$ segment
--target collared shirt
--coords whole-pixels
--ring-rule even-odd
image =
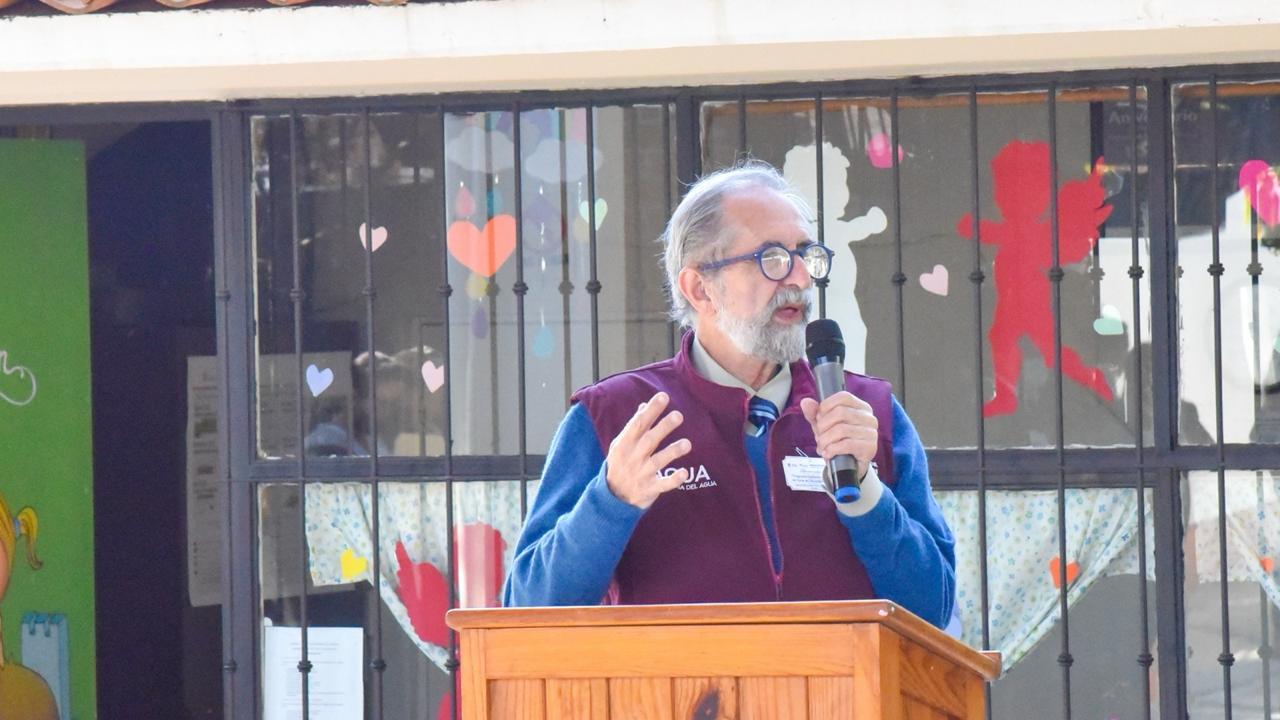
[[[790,395],[792,379],[790,365],[782,364],[777,372],[757,391],[722,367],[705,349],[695,334],[692,342],[691,359],[695,369],[701,376],[715,383],[723,386],[740,388],[746,391],[750,397],[758,396],[770,401],[780,410],[785,407]],[[743,431],[753,435],[758,428],[748,420]]]

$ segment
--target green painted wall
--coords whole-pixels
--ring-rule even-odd
[[[75,142],[0,139],[0,351],[7,353],[8,376],[0,367],[0,492],[14,514],[23,506],[35,507],[40,522],[36,548],[45,565],[34,571],[25,562],[25,544],[20,537],[7,594],[0,599],[5,653],[12,662],[21,659],[20,624],[25,611],[66,614],[69,632],[72,719],[89,720],[96,717],[91,389],[85,158],[82,144]],[[35,397],[26,404],[20,404],[28,393],[15,366],[24,366],[35,379]],[[119,562],[147,562],[147,558],[119,558]]]

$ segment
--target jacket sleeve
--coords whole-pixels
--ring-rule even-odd
[[[502,594],[503,606],[595,605],[604,597],[617,564],[643,511],[615,497],[607,486],[605,461],[596,430],[586,409],[577,404],[571,407],[552,440],[540,483],[516,547],[513,565],[505,581]]]
[[[937,627],[945,627],[951,617],[955,594],[955,569],[954,538],[932,494],[925,451],[913,424],[895,397],[893,401],[894,423],[893,447],[896,482],[892,489],[874,479],[875,487],[864,487],[863,502],[880,492],[873,505],[849,512],[843,507],[838,515],[848,531],[855,550],[866,568],[877,595],[901,605]]]

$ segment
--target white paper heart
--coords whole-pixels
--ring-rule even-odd
[[[425,385],[430,392],[434,393],[442,387],[445,381],[444,369],[444,365],[436,366],[432,361],[428,360],[421,366],[421,372]]]
[[[941,296],[947,296],[949,288],[949,276],[946,267],[940,264],[936,264],[931,272],[920,275],[919,280],[922,288],[931,293]]]
[[[334,374],[333,370],[328,368],[321,369],[313,364],[307,367],[306,372],[306,381],[313,397],[317,397],[330,387],[334,380]]]
[[[382,226],[378,226],[373,229],[372,233],[371,250],[375,252],[388,240],[388,232],[386,228]],[[362,223],[359,228],[359,236],[362,246],[369,248],[369,241],[367,237],[367,228],[366,224]]]

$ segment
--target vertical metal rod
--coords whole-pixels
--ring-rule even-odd
[[[518,451],[520,458],[520,492],[522,509],[527,506],[529,472],[527,446],[527,399],[525,301],[528,288],[524,276],[524,240],[522,195],[523,183],[521,109],[518,101],[512,104],[514,185],[513,190],[514,212],[516,231],[516,280],[513,290],[516,296],[517,360]]]
[[[1269,364],[1271,352],[1268,347],[1265,359],[1261,340],[1260,279],[1262,271],[1259,255],[1259,220],[1256,208],[1249,205],[1250,246],[1250,263],[1247,269],[1250,278],[1251,300],[1251,338],[1256,377],[1254,381],[1253,408],[1255,418],[1263,418],[1263,402],[1266,394],[1259,390],[1265,387],[1266,377],[1264,362]],[[1259,585],[1260,601],[1260,639],[1259,654],[1262,672],[1264,718],[1271,719],[1270,652],[1267,638],[1268,602],[1264,590]],[[1262,492],[1265,472],[1256,470],[1255,475],[1259,513],[1263,513],[1265,507]]]
[[[1140,223],[1142,219],[1137,190],[1139,168],[1137,127],[1138,121],[1137,78],[1131,81],[1129,88],[1130,124],[1130,166],[1129,195],[1131,218],[1131,263],[1128,274],[1132,281],[1133,325],[1135,351],[1135,365],[1133,369],[1137,391],[1135,402],[1135,441],[1138,478],[1136,491],[1138,534],[1138,575],[1140,646],[1137,661],[1140,669],[1144,716],[1146,720],[1151,718],[1150,670],[1153,660],[1150,649],[1146,530],[1144,392],[1145,388],[1143,363],[1141,281],[1144,274],[1140,254]]]
[[[746,94],[740,94],[738,98],[738,161],[744,160],[748,155],[747,105]]]
[[[309,602],[307,586],[309,575],[306,535],[306,516],[307,461],[305,443],[305,419],[303,337],[304,292],[302,288],[299,194],[299,166],[298,117],[295,110],[288,115],[289,129],[291,245],[293,271],[290,295],[293,307],[294,345],[296,378],[295,387],[297,444],[296,449],[299,471],[297,484],[300,510],[298,530],[302,539],[299,550],[301,557],[299,572],[301,584],[300,607],[301,656],[297,668],[301,676],[302,719],[309,720],[310,692],[309,674],[312,668],[309,658]]]
[[[594,153],[595,149],[594,104],[588,103],[586,110],[586,125],[588,197],[588,223],[591,278],[586,286],[590,297],[591,306],[592,382],[600,380],[599,315],[599,295],[602,286],[598,278],[597,267],[596,187],[596,179]]]
[[[814,140],[816,165],[816,219],[817,225],[816,234],[818,243],[825,246],[825,211],[824,160],[823,144],[824,140],[824,121],[823,94],[819,91],[815,96],[815,107]],[[826,293],[829,282],[829,276],[817,281],[819,304],[819,315],[823,318],[827,317],[827,300]]]
[[[987,526],[987,479],[985,438],[984,393],[983,387],[984,369],[982,324],[983,320],[982,288],[986,277],[982,268],[981,233],[981,189],[977,91],[976,86],[971,86],[969,93],[970,157],[971,163],[973,266],[970,277],[973,288],[975,329],[975,416],[978,484],[978,534],[983,650],[990,650],[990,616]],[[992,713],[990,691],[990,683],[983,688],[986,695],[986,717],[990,720]]]
[[[1054,364],[1056,416],[1055,423],[1058,469],[1057,499],[1058,509],[1059,581],[1059,598],[1062,632],[1062,643],[1058,661],[1062,669],[1064,720],[1071,720],[1070,670],[1073,660],[1070,651],[1067,568],[1068,564],[1066,528],[1065,435],[1064,423],[1061,318],[1061,284],[1064,274],[1061,268],[1059,226],[1058,187],[1056,83],[1051,83],[1048,90],[1050,219],[1052,264],[1049,274],[1052,285],[1052,305],[1054,320]]]
[[[1261,663],[1263,711],[1262,717],[1269,719],[1273,717],[1272,712],[1271,661],[1273,651],[1270,642],[1270,630],[1269,623],[1271,606],[1264,587],[1259,583],[1259,633],[1260,641],[1258,653]],[[1256,492],[1257,502],[1260,509],[1265,507],[1264,491],[1265,473],[1259,470],[1256,474]],[[1259,535],[1263,534],[1262,528],[1266,527],[1265,510],[1261,519]]]
[[[372,570],[375,591],[373,659],[369,667],[374,671],[373,694],[373,714],[379,720],[383,719],[383,674],[386,664],[382,656],[383,640],[380,596],[382,583],[381,560],[379,462],[377,402],[377,370],[374,319],[374,305],[376,294],[374,285],[372,240],[373,230],[371,127],[372,120],[369,107],[364,107],[361,114],[364,132],[364,218],[366,231],[365,256],[366,342],[369,357],[367,410],[369,414],[369,475],[371,486],[372,545],[373,549]]]
[[[901,176],[899,159],[897,149],[900,145],[899,132],[899,90],[895,86],[891,92],[890,101],[891,136],[890,147],[894,209],[894,222],[895,272],[891,279],[895,286],[897,335],[898,397],[904,407],[908,406],[907,383],[905,365],[905,349],[904,288],[906,277],[903,268],[903,257]]]
[[[663,103],[662,108],[663,161],[664,193],[664,221],[673,211],[673,199],[672,176],[673,167],[672,158],[671,114],[672,108],[670,103]],[[676,351],[676,343],[679,330],[679,325],[673,321],[668,321],[668,355],[674,356]],[[676,288],[668,288],[669,292],[678,292]]]
[[[563,381],[567,399],[574,387],[572,372],[573,342],[571,321],[572,313],[571,299],[574,288],[571,277],[570,213],[568,191],[567,145],[568,139],[568,115],[564,108],[557,109],[559,125],[560,214],[561,280],[559,287],[562,305],[563,365]],[[526,510],[522,505],[522,518]]]
[[[1209,269],[1213,279],[1214,303],[1215,420],[1217,457],[1218,522],[1219,538],[1221,635],[1222,647],[1218,660],[1222,668],[1223,679],[1224,717],[1228,720],[1232,718],[1232,693],[1231,670],[1234,660],[1230,640],[1229,586],[1227,568],[1228,561],[1226,523],[1225,451],[1222,364],[1221,279],[1224,269],[1220,261],[1220,241],[1218,208],[1219,196],[1217,185],[1219,167],[1218,144],[1218,88],[1216,75],[1212,75],[1209,82],[1210,100],[1210,166],[1212,173],[1210,191],[1212,251],[1213,261]]]
[[[500,355],[498,337],[498,325],[497,321],[499,289],[496,270],[489,278],[486,287],[486,295],[488,302],[489,371],[491,436],[491,452],[496,455],[502,452],[500,445],[500,423],[501,407],[498,390],[500,381],[499,362]],[[493,123],[494,113],[485,111],[483,115],[484,121],[485,191],[486,224],[496,217],[499,196],[495,189],[497,175],[493,170]],[[489,244],[489,257],[491,268],[495,263],[493,244]]]
[[[453,502],[454,484],[453,472],[451,351],[450,300],[452,289],[449,279],[449,255],[446,249],[449,221],[447,162],[444,150],[447,146],[447,114],[443,106],[439,106],[437,128],[440,149],[438,178],[439,188],[440,236],[439,249],[442,283],[438,290],[441,299],[442,323],[444,331],[443,357],[444,363],[444,423],[445,503],[446,519],[445,530],[449,585],[449,608],[457,607],[457,571],[455,554],[455,535],[453,529]],[[458,638],[455,630],[449,629],[449,658],[446,663],[450,676],[450,688],[456,688],[458,667]],[[450,692],[450,717],[457,719],[459,706],[457,698]]]

